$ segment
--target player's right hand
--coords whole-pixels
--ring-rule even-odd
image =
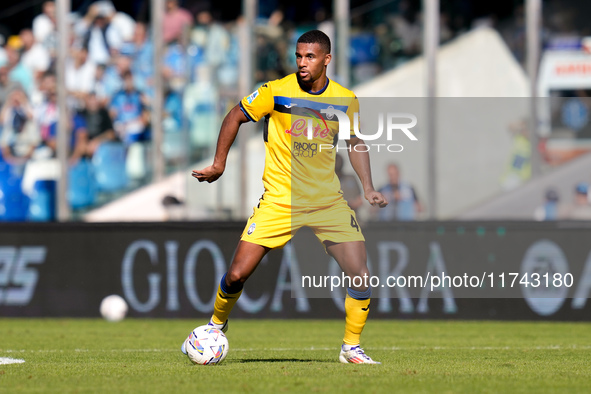
[[[378,191],[372,190],[368,192],[366,192],[365,197],[368,202],[373,206],[376,206],[382,208],[386,207],[388,204],[388,202],[384,195]]]
[[[200,182],[205,182],[211,183],[217,180],[223,173],[225,169],[214,165],[205,168],[201,170],[193,170],[191,175]]]

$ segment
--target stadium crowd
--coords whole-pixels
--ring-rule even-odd
[[[120,11],[109,0],[89,2],[69,15],[70,49],[65,72],[71,135],[71,151],[69,157],[73,187],[81,184],[90,191],[71,190],[71,205],[75,208],[84,208],[97,203],[96,190],[110,193],[123,190],[150,180],[150,111],[154,94],[153,46],[148,18],[140,13],[132,16]],[[167,0],[162,30],[165,46],[163,77],[165,81],[164,136],[163,153],[171,169],[184,159],[198,160],[208,154],[214,145],[220,117],[236,99],[239,64],[239,33],[242,17],[221,23],[211,3]],[[57,118],[56,51],[57,47],[56,10],[54,2],[45,1],[40,12],[26,28],[0,39],[0,186],[4,208],[0,207],[0,219],[12,220],[36,219],[34,214],[6,206],[11,201],[23,207],[35,198],[36,183],[55,179],[56,130]],[[422,50],[422,16],[419,0],[397,0],[374,7],[361,1],[351,1],[351,85],[367,80],[420,54]],[[259,16],[255,25],[256,43],[255,83],[261,83],[275,79],[294,71],[293,55],[296,37],[310,28],[317,27],[334,37],[336,29],[326,1],[315,2],[305,14],[297,6],[283,6],[278,1],[259,1]],[[478,25],[487,24],[501,30],[516,57],[520,61],[522,15],[517,7],[505,20],[495,15],[483,18],[463,1],[450,1],[443,4],[440,16],[440,36],[443,43]],[[96,185],[75,181],[77,172],[89,179],[89,170]],[[550,30],[563,19],[550,19]],[[557,9],[568,16],[568,4]],[[43,221],[53,216],[41,215],[36,218]],[[72,195],[87,195],[77,201]],[[554,0],[550,6],[559,7]]]
[[[110,1],[98,1],[91,4],[84,15],[70,13],[70,46],[65,72],[65,85],[67,92],[67,108],[71,137],[69,158],[71,189],[77,186],[72,174],[84,167],[85,176],[96,175],[97,185],[84,182],[84,187],[112,192],[127,188],[133,181],[144,182],[149,174],[150,109],[154,95],[153,47],[148,26],[117,10]],[[57,103],[56,60],[57,45],[56,10],[54,1],[43,2],[43,12],[32,20],[31,26],[8,38],[0,49],[0,169],[4,219],[21,220],[34,215],[22,208],[27,204],[21,202],[33,198],[35,183],[56,179],[55,165],[58,112]],[[163,76],[165,83],[163,155],[173,163],[186,152],[183,130],[183,112],[187,117],[194,160],[205,153],[214,141],[219,101],[217,86],[235,86],[237,58],[229,56],[232,37],[230,32],[214,21],[208,11],[199,12],[196,19],[175,0],[167,0],[162,33],[165,41]],[[97,199],[90,196],[82,201],[69,201],[74,208],[81,208],[94,204]],[[105,171],[110,174],[123,172],[128,178],[100,176]],[[119,168],[99,168],[118,164]],[[78,191],[70,189],[70,197]]]
[[[153,47],[146,24],[136,21],[126,14],[117,11],[111,2],[99,1],[92,4],[84,16],[71,13],[71,30],[70,51],[65,73],[72,133],[72,161],[92,155],[101,142],[118,140],[129,146],[135,142],[150,140],[149,111],[153,94]],[[0,103],[3,107],[2,126],[2,147],[4,159],[13,165],[36,156],[39,146],[50,148],[54,154],[57,113],[55,104],[56,88],[56,75],[55,71],[57,35],[54,2],[48,1],[43,4],[43,13],[33,20],[31,29],[23,29],[18,35],[10,36],[0,53]],[[166,86],[165,107],[167,132],[180,130],[183,110],[181,96],[192,66],[202,65],[204,75],[207,67],[216,68],[223,59],[209,59],[206,44],[211,44],[211,38],[201,38],[202,47],[195,45],[191,49],[193,56],[188,60],[181,42],[185,28],[193,25],[193,16],[178,6],[178,1],[168,0],[163,30],[166,47],[163,74]],[[191,34],[209,34],[207,15],[197,15],[202,23]],[[216,46],[215,56],[221,57],[227,44]],[[29,132],[21,135],[26,128]]]

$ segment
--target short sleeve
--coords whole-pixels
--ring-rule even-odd
[[[243,98],[239,104],[242,111],[250,121],[256,122],[268,114],[271,113],[274,107],[274,99],[270,83],[265,83],[258,89],[248,96]]]
[[[85,119],[85,118],[80,115],[76,115],[75,114],[73,123],[74,123],[73,131],[76,132],[80,130],[81,129],[87,129],[87,123]]]
[[[347,112],[348,117],[350,122],[350,135],[353,136],[355,135],[354,130],[355,118],[354,114],[356,113],[358,114],[357,119],[358,123],[360,120],[359,112],[360,114],[359,103],[358,99],[355,95],[351,100],[348,107]]]
[[[109,107],[109,110],[118,112],[116,113],[118,114],[119,112],[119,105],[120,97],[119,93],[116,93],[111,100]]]

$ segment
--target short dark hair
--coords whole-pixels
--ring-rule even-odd
[[[318,43],[325,52],[325,53],[330,54],[331,50],[331,43],[329,37],[323,32],[319,30],[312,30],[305,33],[298,38],[297,44],[304,43],[309,44]]]

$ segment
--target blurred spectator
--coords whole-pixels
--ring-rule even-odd
[[[34,116],[43,141],[49,139],[50,129],[58,120],[56,77],[54,73],[50,72],[46,72],[42,77],[39,88],[42,94],[42,101],[36,104],[34,108]],[[35,158],[47,158],[52,157],[53,153],[50,148],[43,144],[35,153]]]
[[[402,45],[400,41],[394,33],[389,24],[383,23],[376,26],[375,30],[377,41],[379,48],[378,57],[379,55],[379,62],[383,70],[387,70],[393,68],[396,64],[396,58],[399,53],[401,53]]]
[[[54,47],[54,43],[55,37],[51,37],[56,33],[56,18],[55,5],[53,1],[47,1],[43,3],[42,10],[42,14],[35,17],[32,23],[32,29],[35,41],[41,44],[51,51]]]
[[[166,0],[166,12],[163,21],[163,38],[165,43],[170,43],[174,41],[180,41],[182,37],[184,29],[191,26],[194,17],[186,10],[180,7],[177,0]]]
[[[387,168],[389,183],[378,190],[380,191],[388,201],[388,206],[378,210],[378,220],[383,221],[388,221],[397,220],[404,221],[415,220],[418,214],[423,210],[414,188],[411,184],[400,180],[400,171],[398,165],[390,163]]]
[[[205,154],[209,153],[215,142],[217,134],[211,131],[219,126],[219,112],[218,108],[219,96],[219,91],[212,81],[212,69],[206,65],[196,66],[196,80],[185,88],[182,102],[184,113],[189,122],[189,129],[191,145],[191,151],[194,159],[202,159]]]
[[[240,65],[240,55],[239,32],[239,26],[234,25],[232,29],[226,30],[226,34],[228,34],[229,45],[224,62],[217,68],[217,81],[220,87],[233,88],[237,85]],[[288,48],[286,43],[284,48]],[[195,62],[195,64],[200,64],[199,62]]]
[[[148,124],[149,120],[149,114],[145,107],[143,98],[141,94],[134,86],[133,74],[128,70],[123,76],[123,89],[116,93],[111,102],[109,110],[116,131],[120,139],[128,145],[134,142],[148,140],[149,136]]]
[[[538,221],[547,221],[554,220],[558,219],[559,215],[559,196],[555,189],[548,189],[545,194],[545,199],[544,204],[536,209],[534,213],[534,219]]]
[[[2,154],[2,158],[7,162],[14,165],[24,165],[26,161],[30,158],[41,140],[40,135],[34,121],[32,108],[28,101],[26,94],[20,89],[16,89],[10,93],[0,112],[0,123],[2,126],[2,131],[0,139],[0,146]]]
[[[107,41],[106,31],[108,26],[107,20],[104,16],[99,14],[99,10],[95,3],[89,7],[88,12],[83,21],[83,22],[88,23],[88,27],[83,37],[82,45],[88,49],[90,59],[96,64],[108,64],[110,60],[110,56],[109,45]]]
[[[23,29],[19,35],[23,45],[22,51],[21,62],[32,74],[37,84],[43,73],[49,69],[51,62],[50,53],[43,45],[35,41],[33,33],[30,29]]]
[[[410,0],[400,0],[399,13],[393,17],[392,22],[396,36],[400,38],[404,55],[409,57],[414,56],[420,53],[422,49],[422,36],[421,27],[417,21],[417,12],[413,7]]]
[[[93,90],[95,82],[96,66],[88,57],[88,50],[84,47],[72,49],[72,58],[66,63],[65,72],[65,82],[66,88],[71,96],[71,107],[78,109],[82,109],[87,95]]]
[[[108,92],[107,81],[105,77],[106,66],[102,64],[96,65],[94,86],[92,90],[96,97],[102,107],[106,107],[110,100],[111,96]]]
[[[187,134],[183,132],[183,108],[181,95],[177,92],[168,88],[165,95],[163,119],[163,130],[164,132],[162,148],[161,150],[168,163],[175,164],[183,163],[190,151],[189,147],[187,146],[188,138]]]
[[[135,25],[134,19],[122,12],[118,12],[111,1],[99,1],[95,3],[99,9],[98,14],[105,18],[108,26],[106,31],[107,41],[111,53],[115,53],[121,50],[121,47],[126,43],[132,41],[134,35]]]
[[[132,58],[132,63],[131,67],[135,78],[136,85],[140,91],[147,92],[152,85],[152,79],[154,71],[153,62],[153,46],[149,38],[147,27],[144,23],[137,23],[135,27],[133,39],[129,45]]]
[[[575,185],[575,191],[574,200],[572,204],[566,207],[565,211],[564,218],[568,219],[577,220],[591,220],[591,205],[589,205],[588,196],[588,184],[582,182]]]
[[[228,32],[220,23],[215,21],[209,11],[203,11],[198,14],[196,19],[197,23],[191,35],[192,40],[204,51],[204,55],[206,63],[213,67],[218,67],[226,61],[228,56],[228,52],[231,44],[231,38]]]
[[[163,119],[165,132],[168,131],[178,131],[182,126],[182,113],[183,109],[182,104],[182,98],[180,94],[174,90],[168,89],[165,94]]]
[[[357,181],[356,177],[350,174],[345,174],[343,171],[343,160],[341,155],[337,154],[335,162],[335,172],[340,181],[342,193],[344,198],[350,207],[356,212],[362,206],[363,202],[361,190]]]
[[[281,60],[274,44],[261,35],[256,38],[256,53],[260,54],[257,58],[256,63],[255,82],[261,82],[271,80],[279,79],[280,75],[284,75],[284,71],[281,68]]]
[[[34,160],[45,160],[56,156],[56,149],[57,127],[59,116],[57,104],[57,85],[55,73],[48,71],[42,76],[39,89],[43,95],[43,100],[34,109],[34,116],[36,121],[36,125],[40,133],[41,143],[32,156]],[[69,124],[70,122],[71,142],[70,147],[71,151],[70,158],[70,163],[73,164],[84,155],[88,138],[87,137],[86,124],[85,119],[77,114],[70,115]],[[69,113],[74,114],[74,112],[69,111]]]
[[[281,10],[274,10],[264,24],[259,22],[255,30],[257,35],[256,40],[257,65],[255,79],[258,82],[278,79],[287,73],[283,68],[284,64],[280,50],[286,50],[284,32],[282,25],[284,14]]]
[[[114,94],[123,89],[123,75],[126,73],[131,71],[131,58],[125,54],[119,54],[113,57],[112,64],[106,67],[102,80],[102,87],[103,87],[105,96],[110,98],[114,96]]]
[[[8,67],[4,66],[0,66],[0,106],[4,104],[7,99],[10,92],[20,85],[17,82],[11,81],[8,76]]]
[[[515,188],[531,177],[531,145],[528,138],[528,129],[525,121],[518,121],[509,125],[509,131],[512,136],[513,141],[509,161],[501,180],[501,184],[505,190],[510,190]]]
[[[86,122],[83,116],[79,114],[74,113],[69,115],[70,143],[70,152],[68,161],[70,165],[76,164],[86,154],[88,141],[88,133],[86,127]],[[44,137],[43,142],[46,146],[50,148],[52,152],[52,157],[56,157],[57,141],[57,129],[58,123],[56,121],[50,125],[48,134]]]
[[[186,57],[184,49],[180,44],[174,43],[168,45],[165,52],[162,71],[165,79],[167,80],[171,88],[176,91],[182,91],[182,90],[186,83]],[[151,95],[151,92],[146,92]]]
[[[110,61],[110,56],[119,52],[125,42],[132,40],[135,23],[132,18],[123,13],[118,13],[111,2],[107,1],[98,1],[90,6],[87,13],[83,19],[77,23],[75,30],[79,36],[83,37],[82,41],[82,45],[88,48],[90,60],[97,64],[108,64]]]
[[[20,52],[20,44],[17,48],[16,46],[21,43],[17,36],[13,42],[18,42],[18,44],[8,44],[6,47],[8,62],[7,61],[8,76],[10,80],[19,83],[26,93],[29,94],[32,92],[34,85],[33,75],[29,69],[25,67],[21,61]]]
[[[284,32],[281,26],[284,19],[284,14],[282,10],[276,8],[270,15],[265,24],[258,23],[255,28],[255,32],[263,36],[267,39],[273,42],[281,39],[284,34]]]
[[[84,118],[88,135],[88,143],[86,149],[86,155],[91,157],[101,143],[114,140],[116,138],[111,119],[107,110],[101,105],[99,100],[94,92],[91,92],[86,98],[86,102],[85,109],[79,114]]]

